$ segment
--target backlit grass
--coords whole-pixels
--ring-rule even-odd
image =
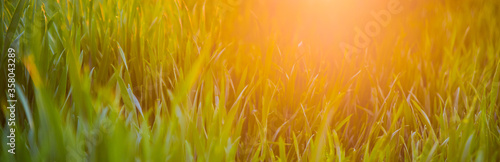
[[[400,0],[405,11],[398,15],[393,15],[389,25],[382,28],[379,35],[374,37],[368,48],[356,53],[345,53],[339,50],[338,40],[350,42],[354,35],[340,38],[335,36],[345,32],[328,27],[343,23],[342,15],[330,15],[335,8],[324,7],[323,1],[270,1],[204,0],[7,0],[1,2],[1,58],[0,103],[2,103],[0,161],[500,161],[500,155],[500,23],[500,2],[496,0],[445,0],[422,2]],[[7,83],[6,54],[7,46],[17,50],[16,79],[17,101],[16,116],[16,155],[7,153],[8,117],[6,87]],[[371,19],[360,20],[361,27]],[[346,31],[353,31],[353,26]]]

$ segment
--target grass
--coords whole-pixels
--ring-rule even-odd
[[[393,18],[390,25],[362,53],[348,54],[336,51],[337,45],[326,45],[314,35],[322,35],[321,31],[306,30],[309,37],[301,37],[299,24],[309,19],[300,9],[287,12],[268,6],[288,4],[284,2],[264,2],[208,0],[204,1],[180,0],[163,1],[115,0],[13,0],[1,2],[2,60],[0,74],[5,79],[7,75],[5,52],[8,46],[17,49],[16,92],[18,101],[16,112],[16,155],[7,153],[8,118],[6,80],[1,79],[2,127],[0,161],[458,161],[500,161],[500,99],[500,31],[499,2],[494,0],[475,0],[423,2]],[[292,18],[281,15],[292,14]]]

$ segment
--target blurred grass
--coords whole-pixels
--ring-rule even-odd
[[[500,2],[492,0],[433,1],[419,5],[392,20],[390,26],[361,54],[345,55],[314,39],[300,39],[293,31],[302,30],[292,24],[284,31],[276,23],[289,22],[276,14],[271,6],[287,2],[264,2],[207,0],[203,1],[75,0],[71,1],[57,0],[13,0],[1,2],[2,53],[10,46],[17,49],[16,75],[18,106],[16,110],[17,128],[15,156],[7,153],[7,109],[2,105],[2,140],[0,161],[362,161],[500,161],[499,89],[500,85]],[[5,80],[1,79],[0,103],[6,105]],[[8,76],[5,64],[6,55],[2,54],[0,76]],[[300,22],[308,17],[291,17]]]

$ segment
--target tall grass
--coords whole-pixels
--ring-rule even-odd
[[[0,161],[362,161],[500,161],[500,98],[500,2],[493,0],[433,1],[416,6],[414,10],[406,10],[404,16],[394,17],[384,34],[375,38],[371,46],[359,54],[343,54],[313,38],[301,39],[289,32],[301,30],[291,25],[284,32],[278,22],[288,22],[270,10],[254,10],[274,3],[266,2],[208,0],[204,1],[184,0],[155,1],[125,0],[13,0],[1,2],[2,57],[0,75],[6,79],[5,53],[7,47],[14,47],[17,51],[17,116],[16,155],[11,155],[6,150],[8,127],[5,122],[8,117],[6,88],[7,81],[1,78],[2,128]],[[292,20],[301,21],[309,19],[298,14]]]

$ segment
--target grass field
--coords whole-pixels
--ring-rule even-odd
[[[0,92],[1,114],[0,161],[361,161],[500,161],[500,0],[455,0],[417,1],[401,0],[402,12],[391,16],[390,22],[362,48],[354,52],[339,49],[339,42],[353,43],[356,39],[355,26],[364,28],[373,18],[355,16],[366,9],[337,7],[341,5],[354,6],[354,2],[293,0],[289,1],[192,0],[1,0],[1,23]],[[7,91],[8,79],[7,60],[9,47],[16,50],[15,77],[15,96],[10,98]],[[9,99],[16,99],[15,120],[15,155],[9,153],[9,103]]]

